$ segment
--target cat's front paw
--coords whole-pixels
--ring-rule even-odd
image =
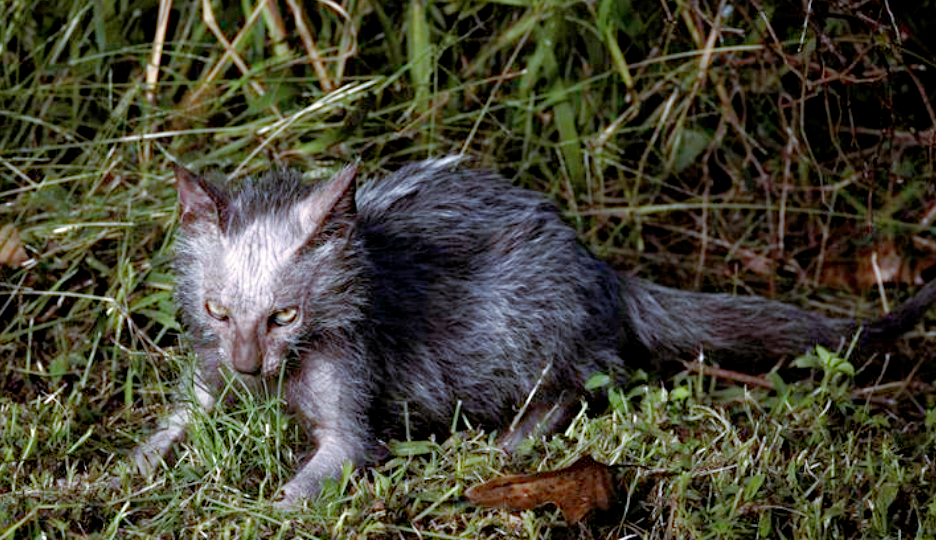
[[[140,475],[146,478],[152,478],[157,469],[169,455],[172,445],[182,437],[183,427],[172,427],[155,432],[144,442],[139,444],[132,452],[131,461]]]
[[[301,507],[304,501],[309,500],[316,495],[315,490],[310,490],[309,487],[301,483],[295,479],[282,486],[272,505],[276,510],[287,511],[295,510]]]
[[[159,450],[146,443],[136,447],[133,451],[131,457],[131,463],[135,468],[138,474],[144,478],[152,478],[163,457]]]

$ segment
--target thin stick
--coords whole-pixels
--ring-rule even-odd
[[[172,0],[160,0],[160,3],[151,59],[146,68],[146,80],[145,89],[147,102],[151,105],[155,105],[155,91],[158,80],[162,54],[165,42],[165,38],[172,4]]]

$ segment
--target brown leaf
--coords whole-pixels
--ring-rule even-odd
[[[845,263],[830,262],[825,265],[819,279],[820,283],[826,286],[859,292],[871,289],[877,285],[879,281],[883,284],[905,284],[919,286],[926,282],[922,274],[936,264],[936,255],[910,256],[895,245],[893,238],[878,238],[873,244],[858,251],[853,258],[858,261]]]
[[[594,508],[605,510],[609,508],[613,491],[608,466],[598,462],[589,456],[584,456],[570,466],[559,470],[525,475],[511,475],[471,487],[465,491],[466,497],[474,504],[479,506],[518,509],[531,509],[552,503],[561,509],[567,520],[571,523],[579,522]]]
[[[12,224],[8,224],[0,228],[0,265],[5,265],[17,267],[21,265],[28,260],[28,256],[19,238],[19,234],[17,228]]]

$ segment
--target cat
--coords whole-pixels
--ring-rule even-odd
[[[380,439],[401,434],[404,414],[412,429],[446,429],[457,410],[476,425],[504,430],[503,445],[510,449],[535,430],[554,430],[585,395],[585,382],[596,372],[623,378],[623,368],[697,357],[701,351],[725,365],[804,352],[816,344],[833,346],[861,331],[862,343],[884,342],[910,329],[936,299],[936,280],[889,316],[862,324],[855,320],[829,318],[769,299],[681,291],[617,273],[587,250],[544,195],[516,187],[493,172],[460,168],[457,156],[407,165],[387,178],[356,188],[356,165],[348,166],[326,181],[310,185],[296,171],[276,170],[260,178],[247,178],[237,190],[175,167],[182,230],[175,249],[176,299],[186,336],[201,360],[193,376],[198,406],[210,410],[226,373],[252,386],[282,377],[284,400],[315,442],[316,451],[281,489],[277,505],[288,509],[317,494],[324,479],[340,476],[344,462],[360,465],[376,461],[382,453]],[[182,435],[193,413],[180,405],[135,452],[136,467],[148,475]]]

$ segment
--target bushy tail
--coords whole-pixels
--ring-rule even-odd
[[[936,280],[928,284],[914,297],[885,317],[869,321],[830,318],[776,301],[758,297],[690,292],[664,287],[624,275],[620,281],[626,341],[638,341],[645,349],[655,366],[664,362],[695,359],[700,352],[724,366],[740,369],[764,369],[754,364],[760,360],[800,354],[819,344],[835,349],[861,331],[861,345],[881,345],[909,330],[936,301]]]

